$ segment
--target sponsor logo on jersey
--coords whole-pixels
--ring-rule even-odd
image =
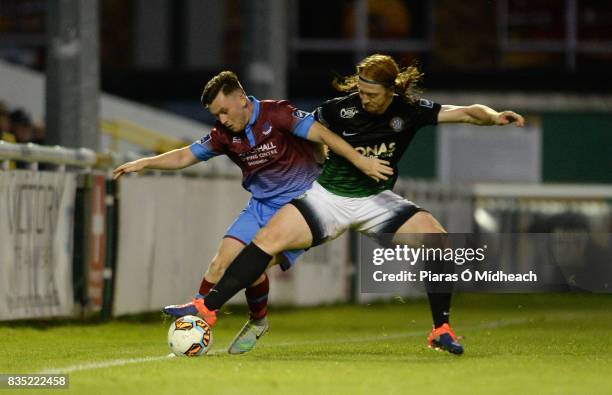
[[[264,124],[264,128],[263,133],[262,131],[263,135],[269,135],[272,131],[272,126],[268,124]],[[267,129],[266,127],[267,125]]]
[[[432,108],[434,104],[433,101],[426,99],[419,99],[419,105],[423,107]]]
[[[387,144],[383,143],[372,146],[374,147],[369,146],[363,147],[355,147],[355,150],[366,156],[385,157],[391,157],[394,153],[396,144],[395,142],[391,142]]]
[[[390,122],[390,127],[396,132],[397,132],[401,131],[404,127],[404,122],[402,118],[398,117],[393,117]]]
[[[239,137],[233,137],[232,139],[232,143],[242,143],[242,139]]]
[[[340,117],[345,119],[349,119],[352,118],[359,112],[357,108],[355,107],[352,107],[348,108],[342,108],[340,111]]]
[[[253,149],[252,152],[263,152],[271,150],[275,150],[277,147],[274,142],[268,142],[270,143],[265,143],[258,146]]]
[[[278,149],[275,143],[273,141],[271,142],[265,143],[258,146],[247,152],[244,152],[239,155],[242,160],[247,163],[248,166],[254,166],[262,164],[267,162],[273,157],[278,154]]]
[[[347,137],[356,135],[358,133],[354,132],[356,133],[352,133],[345,131],[344,132],[343,130],[342,135]]]
[[[304,111],[298,109],[294,110],[293,115],[293,116],[302,119],[306,118],[308,115],[308,113]]]

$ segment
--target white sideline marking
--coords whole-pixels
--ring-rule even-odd
[[[396,339],[419,336],[426,336],[427,332],[422,330],[420,331],[406,332],[355,338],[288,342],[267,344],[263,344],[258,348],[266,348],[285,347],[316,344],[330,344],[349,343],[366,342]],[[94,363],[88,363],[73,365],[61,368],[55,368],[42,371],[39,373],[48,374],[64,374],[81,371],[98,369],[140,363],[158,361],[174,357],[173,353],[162,356],[156,356],[113,360]],[[469,326],[465,326],[462,328],[469,330],[495,328],[522,324],[527,322],[531,319],[520,319],[495,321],[479,325]],[[215,350],[211,350],[207,355],[213,355],[226,353],[226,349],[219,349]]]
[[[156,357],[147,357],[127,359],[121,359],[108,361],[97,363],[88,363],[70,366],[63,368],[45,370],[39,373],[46,374],[58,374],[69,373],[79,371],[97,369],[136,363],[156,361],[161,360],[169,357],[165,356],[158,356]]]

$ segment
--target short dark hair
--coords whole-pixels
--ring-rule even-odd
[[[236,74],[231,71],[223,71],[207,82],[206,86],[204,88],[201,97],[201,102],[203,106],[208,107],[216,97],[221,90],[225,96],[239,89],[243,90]]]

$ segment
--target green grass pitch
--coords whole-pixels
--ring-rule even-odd
[[[452,323],[457,335],[462,336],[466,353],[459,357],[426,348],[426,338],[431,322],[427,301],[397,300],[389,303],[364,306],[345,305],[303,309],[270,309],[271,329],[251,354],[231,356],[224,352],[225,347],[244,322],[244,310],[232,308],[223,311],[214,332],[213,354],[196,358],[167,358],[166,333],[170,322],[154,316],[124,318],[105,323],[93,322],[25,322],[0,324],[0,373],[37,373],[51,370],[68,371],[70,379],[70,393],[96,394],[103,393],[123,394],[140,393],[264,394],[393,394],[561,394],[612,393],[612,295],[455,295]]]

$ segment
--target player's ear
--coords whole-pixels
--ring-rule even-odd
[[[240,90],[239,93],[239,97],[240,103],[242,107],[246,107],[247,105],[248,97],[247,99],[246,93],[242,90]]]

